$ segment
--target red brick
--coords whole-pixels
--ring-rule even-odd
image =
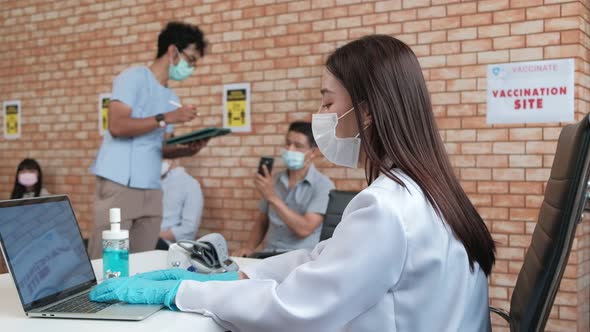
[[[524,173],[525,175],[524,169],[514,168],[499,168],[493,170],[493,178],[494,180],[503,181],[523,181],[525,178]]]
[[[544,48],[544,56],[550,58],[576,57],[580,56],[583,51],[581,47],[577,45],[563,45],[559,46],[548,46]]]
[[[406,22],[415,21],[417,18],[417,11],[414,9],[410,9],[412,10],[407,10],[392,12],[389,15],[389,21],[392,22],[399,22],[403,23]]]
[[[555,153],[557,144],[556,142],[546,141],[529,141],[527,142],[526,143],[526,152],[529,154],[533,154],[537,153],[542,154],[542,153],[551,154]]]
[[[498,207],[525,207],[525,203],[524,196],[520,195],[494,195],[493,198],[493,206]]]
[[[367,15],[362,16],[362,24],[365,25],[373,25],[386,23],[389,21],[388,18],[389,17],[387,13],[381,13],[377,14],[373,14]]]
[[[503,37],[495,38],[493,39],[493,43],[494,49],[510,49],[524,47],[525,45],[525,36],[512,36],[508,37]]]
[[[442,42],[446,41],[446,31],[436,31],[432,32],[427,32],[419,33],[418,36],[418,42],[419,44],[430,43]]]
[[[513,220],[532,221],[536,221],[538,217],[539,210],[537,209],[527,209],[523,208],[523,209],[512,208],[511,210],[510,208],[510,219]]]
[[[453,167],[473,167],[476,165],[475,161],[475,157],[471,156],[450,156],[450,160]]]
[[[542,161],[542,156],[536,155],[513,155],[509,156],[509,163],[510,167],[523,167],[527,168],[534,167],[542,167],[543,159]]]
[[[479,12],[490,11],[497,11],[505,9],[508,9],[510,5],[508,0],[482,0],[478,1],[478,10]]]
[[[461,52],[461,46],[460,42],[447,42],[443,43],[431,44],[431,49],[432,55],[449,55],[447,54],[455,55]]]
[[[543,185],[539,183],[529,182],[510,182],[510,193],[516,194],[520,193],[521,194],[541,194],[543,191]]]
[[[480,193],[498,193],[496,194],[508,193],[508,189],[509,187],[507,182],[492,181],[492,182],[479,181],[477,185],[477,191]]]
[[[480,142],[476,143],[465,143],[461,144],[461,152],[464,154],[490,154],[492,149],[492,144],[490,143],[483,143]]]
[[[456,4],[451,4],[447,5],[447,14],[450,16],[460,15],[467,14],[473,14],[477,12],[477,6],[476,2],[470,2],[466,3]]]
[[[462,168],[460,172],[461,174],[461,179],[464,180],[491,180],[491,174],[490,169],[476,168]]]
[[[510,25],[508,24],[498,24],[500,25],[480,26],[478,28],[478,37],[481,38],[497,37],[502,36],[506,36],[510,35]]]
[[[548,33],[543,33],[528,35],[526,37],[526,46],[529,47],[540,46],[555,45],[559,44],[560,40],[560,34],[557,32],[546,32]]]
[[[401,5],[401,0],[396,0],[392,1],[379,1],[375,3],[375,11],[378,12],[386,12],[400,10],[402,6]]]
[[[573,30],[573,31],[561,31],[557,40],[561,39],[561,42],[565,44],[577,43],[578,42],[582,39],[583,34],[582,32],[577,30]]]
[[[462,40],[475,39],[477,36],[477,28],[470,27],[472,28],[465,28],[449,30],[448,33],[448,39],[449,41]]]
[[[483,219],[486,220],[504,220],[508,218],[509,216],[509,209],[505,208],[479,207],[478,211]]]
[[[540,168],[536,169],[526,169],[526,180],[529,181],[547,181],[549,178],[550,173],[550,169]]]
[[[508,160],[507,156],[502,156],[493,155],[489,156],[477,156],[477,167],[490,167],[494,168],[499,167],[508,167]]]
[[[510,24],[510,30],[511,34],[516,35],[527,35],[529,34],[543,32],[543,28],[544,28],[542,20],[533,20],[535,21],[530,21],[515,23]]]
[[[461,26],[464,27],[470,27],[483,25],[492,24],[492,14],[490,13],[482,13],[478,14],[461,16]]]
[[[513,22],[524,21],[525,19],[525,9],[520,8],[522,9],[514,9],[501,11],[497,11],[493,13],[493,22],[496,24],[500,23]]]
[[[507,140],[508,138],[508,130],[506,129],[481,129],[477,131],[477,141],[500,141]]]
[[[423,20],[421,21],[414,21],[406,22],[402,23],[402,31],[405,33],[412,33],[419,32],[430,31],[430,21],[428,20]]]
[[[444,17],[446,16],[446,7],[444,6],[432,6],[434,7],[430,7],[422,8],[418,9],[418,19]]]
[[[528,61],[539,60],[543,58],[543,49],[539,47],[540,48],[533,48],[511,49],[510,52],[510,61],[516,62],[523,61]]]
[[[457,28],[461,26],[461,21],[459,17],[445,17],[447,18],[431,19],[433,31],[434,30],[445,30],[450,29]]]
[[[549,19],[545,21],[544,27],[546,32],[563,30],[580,29],[581,27],[581,21],[579,17],[567,17],[565,18],[561,18]]]
[[[463,41],[461,44],[461,48],[463,52],[471,52],[488,51],[492,50],[492,40],[490,39],[478,39],[476,40],[471,40]]]
[[[555,17],[560,17],[560,5],[546,5],[544,6],[532,6],[526,9],[526,19],[529,20],[541,19]]]

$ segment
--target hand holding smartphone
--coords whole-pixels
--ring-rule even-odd
[[[258,173],[263,176],[265,176],[265,174],[263,169],[263,165],[266,166],[269,175],[271,174],[274,161],[274,158],[270,157],[261,157],[258,168]]]

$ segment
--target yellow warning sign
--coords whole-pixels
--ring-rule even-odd
[[[227,93],[227,101],[228,123],[229,127],[243,127],[246,123],[246,89],[241,89],[239,90],[229,90]]]
[[[10,101],[4,103],[4,137],[8,139],[17,138],[21,137],[21,118],[20,101]]]
[[[224,109],[224,127],[237,132],[248,132],[251,130],[250,109],[250,83],[240,83],[236,84],[224,85],[223,103]]]
[[[108,131],[108,119],[110,99],[110,93],[106,93],[104,94],[100,94],[99,97],[98,113],[99,123],[99,131],[100,135],[104,135],[104,132]]]

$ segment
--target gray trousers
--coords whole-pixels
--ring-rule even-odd
[[[127,187],[101,177],[97,177],[95,199],[95,215],[92,233],[88,243],[88,253],[92,259],[102,258],[102,231],[110,229],[109,208],[121,208],[121,229],[129,230],[129,244],[131,253],[154,250],[159,236],[162,214],[162,191],[158,189],[139,189]]]

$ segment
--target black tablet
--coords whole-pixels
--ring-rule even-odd
[[[182,144],[187,144],[191,143],[191,142],[213,137],[222,136],[231,133],[231,130],[227,128],[218,128],[210,127],[188,133],[183,135],[171,138],[165,141],[167,145]]]

